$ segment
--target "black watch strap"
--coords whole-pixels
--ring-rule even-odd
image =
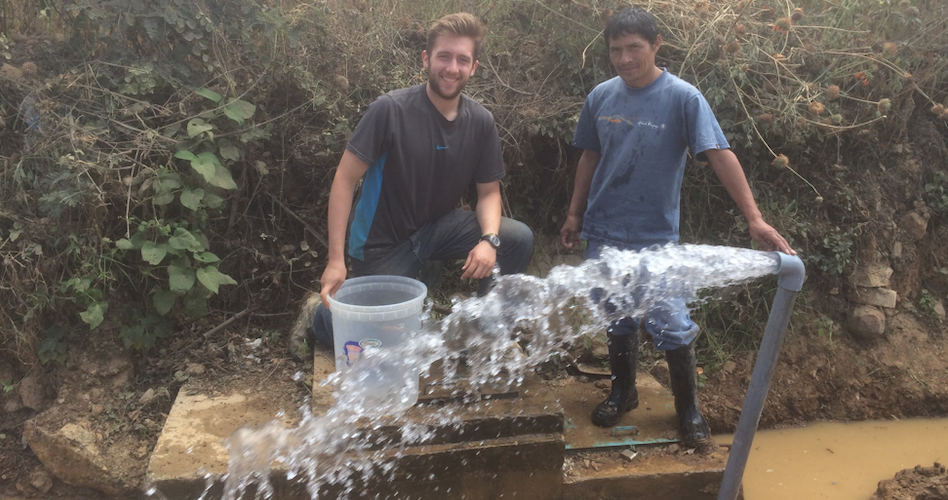
[[[494,249],[498,249],[501,243],[499,236],[495,233],[487,233],[480,236],[480,241],[487,241]]]

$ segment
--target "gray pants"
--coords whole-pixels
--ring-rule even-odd
[[[420,270],[429,261],[466,259],[470,251],[480,242],[481,230],[474,212],[456,209],[422,226],[405,241],[390,249],[367,249],[364,254],[365,260],[351,259],[351,277],[378,275],[394,275],[417,278]],[[498,236],[502,242],[496,253],[501,274],[516,274],[524,271],[531,257],[533,244],[533,234],[529,227],[519,221],[502,217]],[[313,319],[313,329],[317,341],[332,346],[333,342],[331,312],[322,304],[317,310]],[[482,295],[489,290],[492,281],[489,277],[481,280],[477,294]]]

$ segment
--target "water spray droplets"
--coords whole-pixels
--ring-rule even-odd
[[[323,384],[333,386],[336,403],[320,416],[313,415],[307,404],[299,427],[286,429],[278,420],[255,428],[240,428],[224,441],[230,456],[228,473],[218,479],[224,482],[223,499],[234,500],[255,489],[257,497],[269,498],[274,492],[268,476],[275,462],[285,470],[286,479],[305,481],[308,494],[315,499],[330,485],[351,495],[369,478],[394,478],[396,462],[406,448],[434,440],[437,429],[452,426],[461,430],[460,405],[453,404],[410,411],[417,397],[410,377],[432,373],[431,366],[443,359],[444,386],[452,386],[464,366],[468,385],[455,384],[455,396],[470,403],[465,409],[492,403],[475,397],[483,388],[516,388],[522,383],[527,369],[547,360],[563,346],[587,332],[600,331],[609,323],[627,315],[640,316],[672,297],[695,302],[699,290],[741,283],[777,271],[777,261],[773,254],[723,247],[679,245],[634,252],[604,248],[600,259],[589,259],[577,267],[561,266],[552,269],[546,279],[523,275],[495,276],[495,287],[487,295],[464,300],[452,299],[453,311],[439,323],[432,323],[430,306],[423,311],[423,328],[397,347],[368,350],[359,362],[345,372],[331,374]],[[370,392],[364,386],[384,379],[393,390]],[[514,344],[528,344],[524,352]],[[293,379],[303,379],[300,372]]]

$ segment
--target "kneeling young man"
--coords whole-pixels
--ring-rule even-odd
[[[328,217],[329,249],[327,266],[321,277],[320,304],[312,320],[316,340],[332,345],[331,315],[325,305],[327,297],[335,294],[348,275],[345,258],[347,246],[353,276],[389,274],[415,278],[426,261],[464,259],[462,279],[481,279],[479,293],[486,293],[495,263],[499,264],[501,274],[523,273],[531,255],[534,235],[525,224],[502,216],[500,180],[505,174],[499,138],[492,114],[461,91],[478,67],[478,55],[487,29],[475,16],[459,12],[437,20],[430,29],[421,59],[428,78],[425,84],[390,92],[373,101],[353,134],[340,161],[331,187]],[[474,212],[455,208],[473,181],[476,188],[477,204]],[[297,326],[291,336],[291,349],[296,357],[302,356],[305,333]],[[351,214],[356,185],[364,176],[360,196]]]

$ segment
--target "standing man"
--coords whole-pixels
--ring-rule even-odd
[[[415,278],[426,261],[464,259],[462,279],[480,279],[479,295],[487,292],[495,262],[503,274],[523,272],[532,253],[533,232],[523,223],[502,216],[500,180],[505,174],[499,138],[492,114],[461,91],[477,68],[479,52],[487,29],[472,14],[458,13],[442,17],[430,27],[422,60],[428,83],[383,94],[370,105],[351,138],[337,168],[329,197],[328,220],[329,242],[327,266],[321,278],[320,302],[327,304],[326,298],[335,294],[347,277],[346,246],[354,276],[389,274]],[[312,323],[316,340],[332,345],[331,315],[325,305],[318,307]],[[455,208],[473,181],[478,198],[475,213]],[[305,354],[305,329],[295,328],[290,340],[294,356]],[[364,175],[361,191],[350,222],[354,191]],[[312,297],[304,311],[317,303]]]
[[[584,258],[597,258],[603,245],[632,250],[678,241],[681,185],[688,150],[700,160],[708,162],[748,222],[751,238],[766,249],[795,254],[784,238],[763,220],[737,158],[731,150],[706,100],[695,87],[654,64],[661,41],[655,17],[640,8],[630,7],[614,14],[608,21],[604,33],[610,60],[619,76],[598,85],[586,98],[572,144],[584,150],[577,166],[575,184],[567,218],[561,230],[561,244],[572,249],[583,237],[587,242]],[[592,423],[608,428],[617,424],[623,414],[639,405],[635,383],[638,330],[643,321],[657,348],[666,354],[682,440],[688,446],[710,438],[709,426],[700,411],[696,395],[696,363],[693,343],[699,329],[691,320],[684,300],[669,300],[649,312],[644,319],[627,317],[612,323],[607,330],[612,382],[611,394],[592,411]]]

